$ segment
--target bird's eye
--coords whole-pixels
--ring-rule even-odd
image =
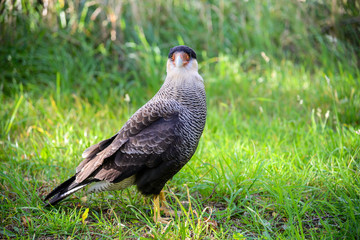
[[[175,59],[175,54],[172,54],[171,59],[173,62]]]
[[[190,57],[186,52],[185,56],[185,60],[188,61],[190,60]]]

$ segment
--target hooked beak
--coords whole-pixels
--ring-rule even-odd
[[[190,61],[188,61],[186,53],[183,52],[179,52],[174,54],[175,56],[174,65],[177,67],[181,67],[186,65]]]

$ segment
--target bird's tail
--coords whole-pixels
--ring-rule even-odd
[[[91,183],[93,182],[91,181],[85,181],[81,183],[76,183],[75,180],[76,176],[74,175],[66,181],[61,184],[57,187],[45,197],[44,201],[48,201],[48,203],[44,206],[46,207],[50,205],[54,205],[61,201],[63,199],[75,192],[81,189]]]

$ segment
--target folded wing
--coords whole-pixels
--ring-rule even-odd
[[[161,156],[172,144],[178,138],[177,133],[177,129],[180,122],[178,112],[174,111],[158,111],[152,107],[149,112],[141,109],[136,113],[132,117],[116,135],[109,139],[103,141],[85,150],[83,156],[86,157],[77,168],[76,182],[80,183],[89,178],[99,180],[116,181],[120,181],[135,174],[145,168],[153,168],[160,164],[162,160]]]

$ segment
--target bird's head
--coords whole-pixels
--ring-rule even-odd
[[[196,54],[194,50],[184,45],[180,45],[182,46],[178,46],[171,48],[168,56],[167,67],[167,73],[175,72],[190,71],[196,71],[197,73],[198,68],[198,64],[196,58]]]

